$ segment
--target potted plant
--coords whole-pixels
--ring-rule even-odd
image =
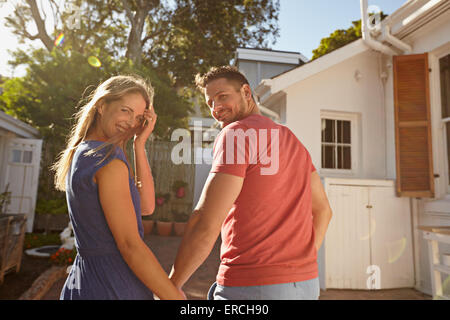
[[[151,233],[153,229],[154,224],[153,215],[143,215],[142,218],[142,222],[144,230],[144,235],[146,235],[151,234]]]
[[[169,217],[165,216],[160,216],[162,217],[158,218],[156,226],[157,226],[157,229],[158,235],[163,236],[170,236],[172,231],[173,223]]]
[[[176,180],[178,181],[175,181],[172,187],[173,192],[175,192],[176,197],[180,199],[185,197],[186,192],[185,189],[188,184],[184,181],[180,180]]]
[[[162,206],[169,201],[171,196],[170,193],[164,193],[166,194],[158,193],[157,192],[155,202],[157,206]]]
[[[176,235],[179,236],[183,236],[188,219],[189,221],[189,216],[187,213],[183,212],[175,212],[173,213],[175,222],[174,223],[174,230]]]

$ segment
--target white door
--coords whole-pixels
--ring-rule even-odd
[[[368,276],[366,273],[367,269],[370,265],[370,252],[368,242],[370,235],[370,228],[369,215],[366,208],[368,197],[368,189],[357,186],[335,185],[331,185],[328,191],[328,197],[333,213],[327,232],[325,242],[325,260],[326,288],[366,289],[366,284]]]
[[[386,289],[391,288],[414,287],[414,272],[410,210],[409,199],[395,197],[395,187],[367,186],[329,185],[328,196],[333,214],[326,236],[325,243],[326,259],[325,263],[326,283],[326,288],[353,289]]]
[[[394,188],[384,187],[369,187],[369,198],[371,219],[377,224],[371,239],[371,249],[372,263],[378,266],[380,271],[380,276],[381,288],[386,289],[393,288],[414,287],[414,267],[412,243],[412,235],[409,198],[400,198],[396,197]]]
[[[6,212],[14,214],[19,213],[24,213],[27,217],[27,221],[26,232],[32,232],[33,226],[38,184],[41,154],[42,140],[34,139],[8,138],[6,144],[7,154],[8,158],[5,173],[5,186],[9,184],[9,191],[11,191],[11,202],[8,206]]]

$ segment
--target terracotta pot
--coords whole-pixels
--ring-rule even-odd
[[[176,235],[179,236],[183,236],[187,222],[174,222],[174,230]]]
[[[157,221],[157,230],[159,235],[162,236],[170,236],[172,230],[173,222],[169,222]]]
[[[142,222],[144,230],[144,235],[152,234],[151,233],[153,229],[154,223],[154,221],[152,220],[142,220]]]

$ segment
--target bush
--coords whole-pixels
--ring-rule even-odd
[[[73,263],[77,254],[77,250],[75,248],[71,250],[66,249],[64,248],[60,248],[57,252],[53,254],[50,258],[53,263],[60,265],[68,265]]]
[[[26,233],[25,236],[24,244],[24,248],[25,250],[44,246],[49,245],[60,245],[62,244],[60,238],[59,233],[50,233],[46,234],[40,233]]]
[[[66,199],[65,198],[61,199],[55,199],[47,200],[39,198],[37,201],[35,212],[38,214],[67,214],[68,211]]]

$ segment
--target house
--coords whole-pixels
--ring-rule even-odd
[[[32,232],[33,226],[38,184],[41,154],[42,139],[39,139],[39,132],[31,126],[8,115],[0,110],[0,193],[7,191],[11,192],[11,202],[6,208],[3,213],[8,213],[15,214],[19,213],[26,214],[27,219],[26,232]]]
[[[288,71],[304,64],[310,61],[305,56],[298,52],[281,51],[266,49],[242,48],[237,48],[235,55],[234,65],[245,75],[249,82],[252,92],[263,79],[273,77]],[[264,107],[263,105],[258,105],[262,114],[276,121],[280,121],[279,113]]]
[[[361,0],[363,38],[310,62],[277,76],[263,79],[254,91],[261,105],[279,114],[281,122],[292,130],[309,151],[323,182],[334,213],[323,245],[319,252],[319,269],[321,288],[375,289],[412,287],[430,295],[434,292],[429,260],[430,252],[419,226],[450,226],[450,0],[411,0],[374,27],[368,24],[367,0]],[[450,246],[440,245],[440,250],[450,254]],[[444,275],[446,290],[450,292],[448,275]]]

